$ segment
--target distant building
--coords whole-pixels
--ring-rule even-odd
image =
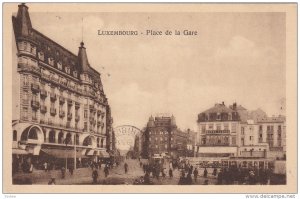
[[[228,107],[223,103],[219,104],[215,104],[215,106],[203,112],[198,115],[198,131],[199,145],[197,151],[197,155],[201,157],[264,157],[281,158],[285,157],[285,117],[281,116],[275,117],[268,117],[266,113],[260,109],[249,111],[241,105],[237,106],[236,103]]]
[[[147,124],[147,127],[144,129],[142,137],[143,142],[142,147],[142,156],[147,157],[151,157],[155,155],[167,155],[174,158],[186,156],[187,142],[187,134],[181,131],[177,127],[176,122],[174,116],[168,117],[157,117],[153,118],[151,115]]]

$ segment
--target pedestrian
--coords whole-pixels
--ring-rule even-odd
[[[48,181],[48,185],[55,185],[56,184],[55,179],[56,178],[51,178],[49,182]]]
[[[197,182],[198,173],[198,169],[196,168],[195,168],[193,173],[194,175],[194,181]]]
[[[173,171],[171,167],[169,170],[169,177],[172,178],[173,178]]]
[[[217,183],[218,185],[222,185],[223,181],[223,174],[222,169],[218,174],[217,179]]]
[[[147,171],[144,177],[144,184],[149,185],[150,183],[150,176],[148,172]]]
[[[128,170],[128,165],[125,161],[124,167],[125,171],[125,174],[127,174]]]
[[[61,169],[62,179],[66,178],[65,177],[66,170],[63,166]]]
[[[48,163],[46,162],[42,165],[44,165],[44,171],[47,172],[48,168]]]
[[[74,167],[71,165],[69,168],[69,172],[72,176],[73,175]]]
[[[140,163],[140,167],[144,166],[143,165],[141,161]]]
[[[207,179],[205,180],[203,185],[208,185],[209,183],[208,184],[209,181]]]
[[[193,184],[192,180],[193,182],[191,175],[191,173],[189,172],[186,178],[186,184],[188,185],[192,185]]]
[[[212,175],[215,176],[217,175],[217,168],[214,168],[213,171]]]
[[[206,179],[207,176],[207,172],[208,174],[206,167],[204,170],[204,176]]]
[[[33,164],[31,162],[29,172],[30,173],[34,172],[33,171]]]
[[[165,168],[163,168],[162,171],[162,177],[165,178],[166,176]]]
[[[109,169],[107,164],[104,169],[105,176],[106,178],[109,174]]]
[[[96,184],[97,183],[98,173],[97,169],[94,169],[92,173],[93,183],[94,184]]]
[[[182,171],[181,177],[180,177],[178,185],[185,185],[186,183],[185,173],[183,172]]]

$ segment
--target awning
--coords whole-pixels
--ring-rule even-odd
[[[85,154],[88,156],[93,156],[94,154],[94,150],[90,150]]]
[[[41,149],[41,150],[49,155],[54,157],[57,158],[74,158],[75,154],[75,151],[74,150],[66,149]],[[77,149],[76,152],[76,158],[78,158],[82,157],[82,154],[80,149]]]
[[[109,158],[111,156],[105,151],[100,151],[100,153],[99,157],[105,158]]]
[[[12,154],[23,155],[25,155],[29,153],[25,150],[23,149],[12,149]]]

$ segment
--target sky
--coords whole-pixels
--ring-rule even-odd
[[[261,108],[270,116],[279,114],[280,104],[285,97],[286,88],[285,71],[285,15],[281,13],[161,13],[56,13],[51,12],[43,13],[30,12],[32,26],[39,31],[77,55],[80,42],[84,41],[90,65],[100,72],[105,92],[112,109],[115,127],[121,125],[131,125],[142,128],[146,125],[149,117],[162,113],[173,114],[176,118],[177,126],[181,129],[188,129],[197,130],[197,114],[223,101],[227,106],[235,102],[250,110]],[[146,30],[181,31],[186,30],[198,31],[196,36],[173,35],[169,36],[145,36]],[[139,36],[120,36],[98,35],[98,30],[126,30],[139,32]]]

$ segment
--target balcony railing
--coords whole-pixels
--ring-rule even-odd
[[[47,107],[45,105],[41,105],[40,109],[41,113],[46,113],[47,111]]]
[[[67,115],[67,119],[70,120],[72,119],[72,113],[68,113]]]
[[[32,99],[31,104],[32,108],[37,109],[41,108],[40,107],[40,105],[39,101],[33,100]]]
[[[51,101],[56,101],[57,97],[55,93],[50,93],[50,97]]]
[[[59,98],[59,102],[60,104],[64,104],[65,102],[65,98],[61,96]]]
[[[262,151],[251,151],[253,152],[249,151],[241,151],[241,155],[239,156],[244,157],[259,157],[261,158],[266,156],[266,152]]]
[[[67,102],[69,106],[72,106],[73,102],[71,99],[68,99]]]
[[[60,118],[65,117],[65,112],[61,110],[60,112],[59,110],[59,117],[62,117]]]
[[[40,89],[38,84],[34,83],[32,83],[31,86],[32,91],[36,93],[40,92]]]
[[[41,97],[46,98],[47,96],[47,91],[43,89],[41,89],[40,93]]]
[[[54,108],[50,108],[50,114],[53,116],[57,115],[56,114],[56,109]]]

